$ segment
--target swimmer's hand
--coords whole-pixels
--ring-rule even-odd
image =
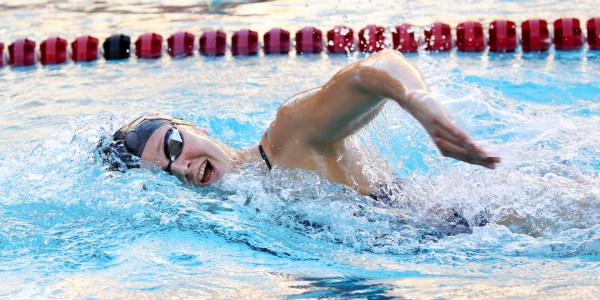
[[[430,129],[427,130],[438,148],[444,156],[454,158],[469,163],[483,166],[492,169],[496,169],[496,164],[500,162],[500,158],[495,156],[491,156],[482,149],[473,143],[466,133],[452,122],[444,119],[437,118],[433,118],[431,124]]]
[[[427,92],[416,92],[409,96],[410,99],[406,108],[422,125],[431,137],[443,156],[454,158],[469,163],[484,166],[493,170],[500,161],[500,157],[490,156],[486,151],[475,145],[468,135],[459,127],[454,122],[444,108],[434,96]]]

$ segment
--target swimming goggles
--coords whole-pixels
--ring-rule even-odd
[[[169,161],[166,171],[171,174],[171,166],[174,161],[182,152],[183,144],[183,139],[178,129],[177,128],[176,123],[172,122],[171,127],[165,134],[164,141],[164,152],[167,157]]]

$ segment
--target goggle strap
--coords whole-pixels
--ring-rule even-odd
[[[170,175],[174,175],[171,173],[171,166],[173,162],[174,161],[170,160],[166,169],[166,170]]]

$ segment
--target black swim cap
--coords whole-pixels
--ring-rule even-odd
[[[159,114],[145,114],[116,131],[113,135],[112,141],[107,144],[107,138],[102,138],[98,144],[97,148],[100,156],[104,162],[109,164],[111,170],[124,172],[127,169],[140,167],[140,159],[147,142],[153,133],[160,128],[166,125],[172,124],[181,125],[194,125],[194,124],[181,119]]]

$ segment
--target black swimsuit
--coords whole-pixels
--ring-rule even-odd
[[[453,209],[449,209],[446,216],[446,220],[448,223],[438,227],[444,235],[454,235],[462,233],[471,233],[472,231],[471,226],[465,218]],[[383,185],[376,189],[375,193],[371,194],[370,197],[377,201],[380,201],[384,203],[393,201],[393,193],[395,189],[391,186],[387,186]],[[261,156],[270,171],[272,166],[261,144],[259,144],[258,149]],[[481,216],[474,225],[477,226],[483,226],[488,223],[483,216]],[[400,181],[395,183],[397,189],[400,190]]]
[[[454,209],[450,208],[445,211],[443,217],[447,223],[437,224],[437,228],[445,235],[454,235],[462,233],[472,233],[471,225],[463,216]],[[389,205],[396,201],[394,197],[394,193],[402,192],[402,182],[399,180],[389,185],[382,185],[375,189],[375,192],[369,196],[375,200]],[[482,213],[481,213],[476,216],[474,223],[472,225],[479,227],[486,225],[488,222],[485,218]]]
[[[270,171],[272,168],[272,166],[262,146],[262,145],[259,144],[258,148],[261,156],[263,160],[264,160],[266,164]]]

